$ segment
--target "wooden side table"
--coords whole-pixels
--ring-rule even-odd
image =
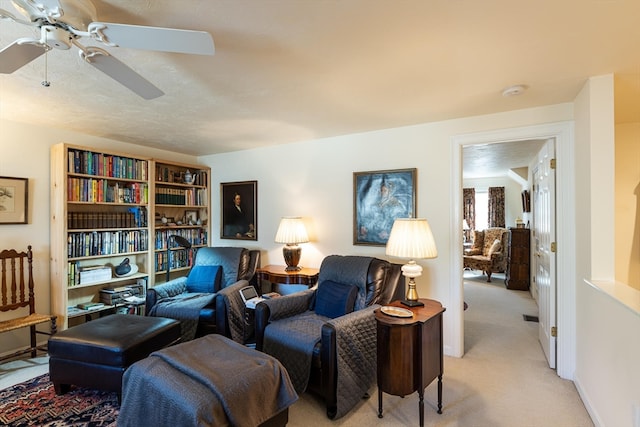
[[[308,268],[304,267],[300,270],[296,271],[285,271],[286,266],[274,265],[267,265],[267,266],[257,269],[256,273],[259,281],[264,280],[271,282],[272,284],[287,285],[302,285],[309,289],[317,283],[319,274],[319,270],[314,268]],[[292,293],[281,286],[279,286],[275,291],[282,294]]]
[[[420,426],[424,426],[424,390],[434,379],[438,377],[438,414],[442,413],[443,338],[442,331],[442,314],[445,310],[438,301],[427,299],[420,299],[425,305],[421,307],[406,307],[396,300],[388,305],[406,309],[412,312],[412,317],[396,317],[383,313],[381,309],[374,311],[377,324],[377,374],[378,388],[379,418],[383,418],[383,407],[382,392],[403,397],[417,391],[419,395],[419,406]]]

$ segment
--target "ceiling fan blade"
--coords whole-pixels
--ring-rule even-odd
[[[126,65],[102,49],[96,48],[87,48],[87,52],[82,55],[85,61],[89,63],[143,98],[149,100],[162,96],[165,93]]]
[[[35,40],[31,40],[31,42],[25,42],[24,39],[20,39],[0,51],[0,73],[9,74],[15,71],[45,53],[45,47],[39,44],[35,44]]]
[[[208,32],[177,29],[109,23],[95,22],[89,25],[88,31],[99,40],[109,44],[130,48],[192,54],[213,55],[215,52],[214,41]]]

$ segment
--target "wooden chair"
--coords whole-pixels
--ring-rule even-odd
[[[0,321],[0,333],[28,327],[30,331],[30,347],[5,356],[0,357],[0,361],[31,352],[31,357],[36,357],[38,350],[46,351],[46,345],[37,346],[36,333],[52,336],[57,330],[56,321],[58,316],[35,313],[34,283],[32,275],[32,248],[29,244],[27,252],[18,252],[12,249],[0,251],[0,268],[1,272],[0,293],[0,312],[20,311],[27,312],[23,309],[28,307],[29,312],[28,316],[16,317]],[[36,330],[36,325],[50,322],[51,326],[50,332],[44,332]]]

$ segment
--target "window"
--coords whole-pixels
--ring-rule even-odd
[[[475,196],[475,230],[483,230],[488,228],[488,191],[476,191]]]

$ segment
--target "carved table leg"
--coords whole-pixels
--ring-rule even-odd
[[[383,418],[383,399],[382,392],[379,388],[378,390],[378,403],[379,405],[378,418]]]
[[[423,389],[419,390],[418,389],[419,397],[419,423],[420,427],[424,427],[424,390]]]
[[[442,414],[442,375],[439,375],[438,378],[438,408],[437,412],[438,414]]]

